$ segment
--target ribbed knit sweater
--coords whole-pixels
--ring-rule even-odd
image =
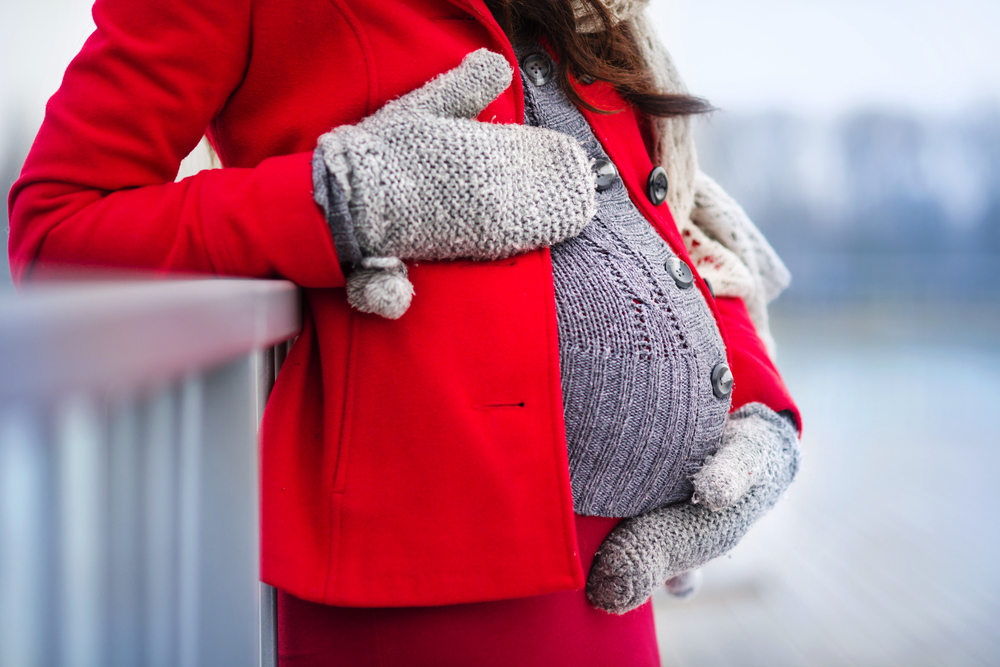
[[[580,514],[628,517],[689,498],[693,489],[689,479],[719,444],[729,407],[729,397],[718,399],[712,391],[711,370],[726,359],[725,348],[710,310],[699,289],[679,287],[664,266],[673,252],[631,201],[622,181],[617,177],[609,189],[597,193],[598,213],[580,236],[552,247],[568,451],[575,510]],[[562,132],[576,138],[591,158],[609,160],[584,118],[560,90],[557,76],[538,86],[522,67],[525,96],[525,123]],[[532,53],[548,57],[539,44],[516,45],[519,63]]]

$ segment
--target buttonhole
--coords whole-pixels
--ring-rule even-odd
[[[487,404],[473,406],[477,409],[505,408],[521,408],[525,407],[525,403],[526,402],[522,401],[518,403],[509,403]]]

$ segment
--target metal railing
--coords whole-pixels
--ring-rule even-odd
[[[276,628],[273,590],[258,583],[258,459],[256,433],[263,407],[290,340],[300,328],[300,301],[295,285],[281,281],[183,280],[175,281],[49,285],[0,299],[0,667],[67,666],[276,665]]]

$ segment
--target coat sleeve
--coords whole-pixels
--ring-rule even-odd
[[[800,433],[802,426],[800,413],[778,371],[758,334],[743,300],[737,297],[719,297],[715,301],[725,333],[734,381],[731,406],[731,412],[751,402],[760,402],[779,413],[786,412],[794,421]]]
[[[251,55],[250,0],[181,0],[147,3],[139,0],[98,0],[93,9],[97,29],[67,69],[61,87],[48,103],[44,122],[9,198],[11,270],[17,282],[26,279],[33,266],[68,263],[267,278],[282,277],[308,287],[339,287],[344,281],[325,219],[312,197],[311,153],[268,158],[252,169],[230,168],[207,171],[174,183],[180,162],[196,145],[243,77]]]

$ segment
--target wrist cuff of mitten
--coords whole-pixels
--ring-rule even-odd
[[[327,167],[322,149],[317,147],[312,160],[314,195],[315,202],[323,209],[334,243],[337,254],[345,275],[349,273],[362,260],[362,254],[355,230],[353,218],[349,209],[347,196],[338,180]]]
[[[766,424],[777,431],[783,439],[791,438],[797,440],[798,436],[793,413],[789,410],[784,410],[780,412],[776,412],[764,403],[752,402],[744,405],[730,413],[727,419],[731,422],[742,422],[749,425],[755,421],[759,424],[758,428],[764,428]]]

